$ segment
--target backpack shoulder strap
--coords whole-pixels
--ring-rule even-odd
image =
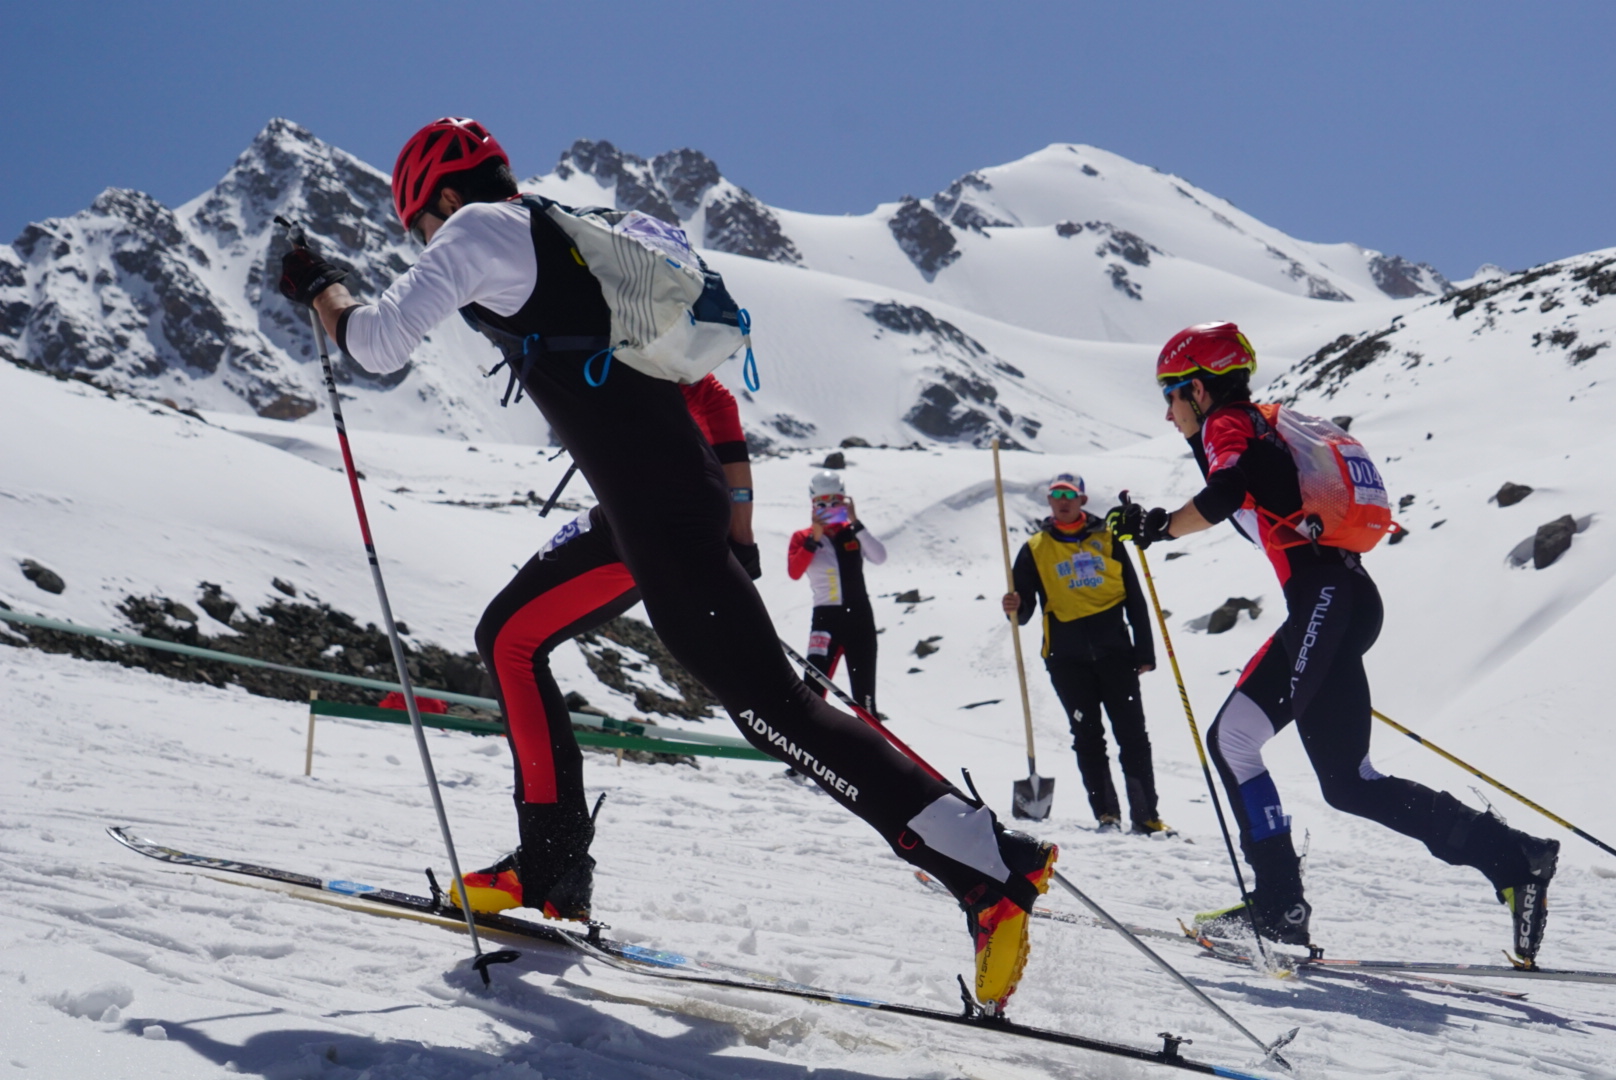
[[[1247,413],[1252,422],[1257,439],[1284,449],[1285,445],[1277,430],[1280,405],[1273,403],[1258,404],[1251,402],[1242,402],[1237,406]]]

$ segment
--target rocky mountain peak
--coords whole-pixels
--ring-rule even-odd
[[[617,210],[638,210],[686,228],[700,247],[793,265],[802,265],[801,253],[782,229],[774,212],[744,189],[725,180],[715,162],[698,150],[682,148],[660,154],[650,161],[620,150],[609,142],[578,139],[563,155],[554,173],[564,181],[580,171],[612,189]]]
[[[660,186],[649,162],[639,156],[621,151],[610,142],[578,139],[563,153],[555,171],[564,180],[577,171],[593,177],[604,187],[614,188],[617,209],[639,211],[673,224],[679,224],[679,217]]]
[[[1378,288],[1385,294],[1394,298],[1405,298],[1424,295],[1445,295],[1455,290],[1452,285],[1438,270],[1426,263],[1414,263],[1398,255],[1374,254],[1369,261],[1369,269]]]
[[[708,191],[720,183],[723,178],[718,167],[709,157],[697,150],[682,148],[658,154],[652,161],[653,173],[681,216],[687,218],[692,215]]]
[[[981,232],[990,227],[1009,227],[1019,223],[1004,218],[996,211],[984,207],[985,199],[972,199],[973,194],[980,196],[992,191],[992,185],[981,171],[973,171],[957,179],[944,191],[933,196],[932,203],[938,215],[958,227]]]

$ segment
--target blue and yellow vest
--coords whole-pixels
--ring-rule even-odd
[[[1049,528],[1041,530],[1026,542],[1037,568],[1045,593],[1043,617],[1044,639],[1042,656],[1050,655],[1050,617],[1067,622],[1095,615],[1115,607],[1124,601],[1126,594],[1121,563],[1113,557],[1114,537],[1102,525],[1090,531],[1082,531],[1069,540],[1053,534]]]

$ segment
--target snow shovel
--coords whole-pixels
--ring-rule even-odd
[[[1042,777],[1037,774],[1030,702],[1019,632],[1019,621],[1012,615],[1010,621],[1025,729],[1029,775],[1027,779],[1015,781],[1013,785],[1012,814],[1017,818],[1042,821],[1050,816],[1055,779]],[[1007,582],[1007,591],[1015,591],[999,457],[999,441],[995,438],[992,443],[996,493],[1003,555]]]

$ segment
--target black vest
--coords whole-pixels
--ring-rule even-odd
[[[567,235],[545,213],[546,200],[525,194],[519,201],[530,211],[530,230],[536,258],[536,279],[533,293],[516,313],[503,317],[474,302],[460,310],[467,322],[496,345],[508,362],[527,356],[528,360],[545,352],[594,352],[608,347],[612,316],[598,282]],[[527,343],[534,334],[539,336],[539,342]]]

